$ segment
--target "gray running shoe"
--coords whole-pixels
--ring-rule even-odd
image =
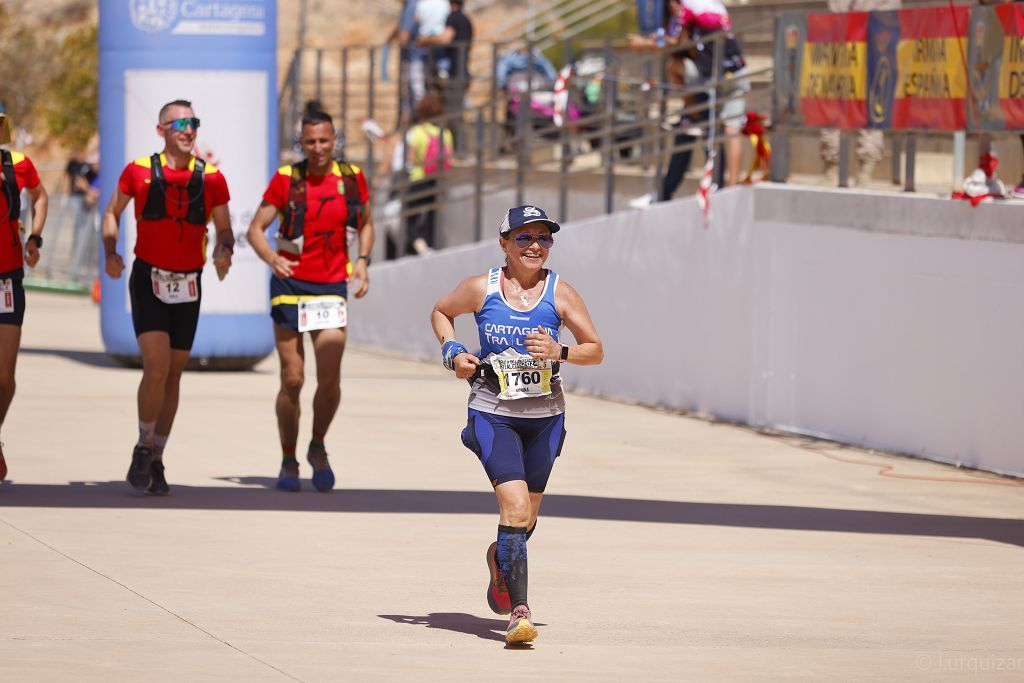
[[[136,445],[133,451],[131,466],[128,471],[126,479],[129,484],[134,488],[141,490],[145,490],[151,485],[151,475],[150,466],[152,459],[152,450],[148,447],[140,445]]]
[[[536,627],[532,623],[532,616],[528,606],[522,604],[515,607],[512,611],[506,634],[506,642],[509,644],[528,643],[534,640],[538,634]]]

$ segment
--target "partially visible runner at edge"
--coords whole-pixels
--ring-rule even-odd
[[[47,217],[48,197],[31,160],[23,153],[1,149],[0,154],[0,260],[0,429],[3,424],[15,393],[15,367],[21,339],[21,329],[25,315],[26,301],[23,283],[25,263],[33,268],[39,261],[42,244],[41,234]],[[32,203],[32,231],[26,239],[22,240],[20,219],[21,211],[20,193],[26,190]],[[7,145],[11,141],[9,121],[5,113],[0,109],[0,144]],[[7,470],[2,441],[0,444],[0,482],[6,478]]]
[[[510,644],[531,642],[537,635],[527,599],[527,542],[536,527],[538,513],[551,470],[563,446],[565,402],[558,370],[560,362],[591,366],[603,361],[603,347],[584,302],[575,289],[544,266],[560,226],[535,206],[520,206],[508,210],[500,226],[498,243],[506,258],[506,265],[466,279],[437,302],[430,317],[434,333],[442,345],[442,361],[460,379],[471,380],[467,423],[461,441],[480,458],[497,498],[499,514],[497,540],[488,547],[486,555],[490,576],[486,597],[493,612],[510,615],[505,641]],[[480,351],[475,355],[455,339],[454,318],[473,313],[479,330]],[[563,323],[577,341],[575,345],[560,344],[559,335]]]
[[[132,487],[158,496],[170,493],[164,472],[163,455],[177,410],[181,376],[189,357],[199,317],[201,296],[201,274],[207,258],[207,225],[212,218],[216,232],[213,260],[221,279],[230,267],[234,244],[228,208],[229,193],[225,178],[215,166],[192,155],[200,122],[188,100],[178,99],[161,107],[155,132],[165,140],[163,152],[136,159],[125,167],[103,219],[103,238],[106,274],[117,280],[126,266],[118,250],[120,216],[133,199],[138,231],[129,283],[133,325],[142,357],[143,375],[138,388],[138,438],[126,479]]]
[[[355,282],[352,294],[359,299],[369,291],[368,270],[375,232],[369,214],[369,188],[360,168],[332,158],[337,136],[330,115],[316,110],[303,116],[300,143],[307,159],[278,169],[264,193],[262,202],[248,229],[248,238],[255,251],[272,268],[270,291],[276,348],[280,363],[280,388],[276,398],[276,412],[282,451],[282,461],[276,488],[287,491],[299,491],[301,487],[297,450],[300,408],[300,393],[304,380],[304,333],[310,331],[317,365],[317,387],[313,399],[313,434],[307,450],[314,489],[328,493],[336,484],[323,441],[341,402],[341,364],[346,340],[348,284],[350,275]],[[346,236],[347,228],[358,232],[358,257],[350,262]],[[274,251],[264,232],[280,216],[280,224]]]

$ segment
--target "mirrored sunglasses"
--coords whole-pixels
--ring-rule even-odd
[[[518,248],[525,248],[531,245],[536,241],[542,248],[551,248],[554,243],[554,237],[548,234],[543,234],[533,235],[529,233],[519,233],[514,238],[515,243]]]
[[[163,123],[162,125],[179,132],[185,132],[190,125],[194,132],[200,125],[200,119],[195,117],[187,117],[185,118],[178,118]]]

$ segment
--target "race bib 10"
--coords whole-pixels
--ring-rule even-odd
[[[299,333],[316,330],[343,328],[347,326],[347,303],[344,298],[335,296],[311,298],[298,301],[298,329]]]

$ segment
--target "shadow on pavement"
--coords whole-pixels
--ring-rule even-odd
[[[393,615],[382,614],[377,616],[397,623],[426,626],[431,629],[437,629],[472,635],[483,639],[504,642],[504,634],[508,621],[500,619],[487,619],[464,613],[431,613],[425,616]]]
[[[124,481],[96,482],[72,482],[66,485],[6,483],[0,487],[0,507],[209,509],[214,510],[263,510],[415,514],[493,514],[497,512],[494,494],[488,491],[340,489],[327,494],[316,493],[305,479],[301,494],[273,491],[274,479],[269,477],[240,477],[220,479],[236,486],[184,486],[171,483],[171,496],[155,497],[133,490]],[[1024,520],[776,505],[750,505],[549,494],[544,497],[543,515],[547,517],[790,530],[983,539],[1024,547]]]
[[[94,367],[126,369],[124,365],[105,353],[65,349],[47,349],[31,347],[21,347],[18,353],[32,355],[49,355],[56,356]]]

